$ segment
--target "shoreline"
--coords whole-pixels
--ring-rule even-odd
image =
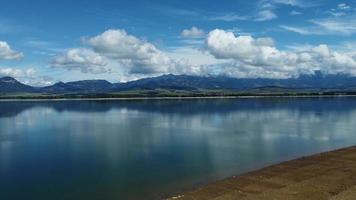
[[[203,186],[199,186],[196,188],[164,199],[171,200],[177,199],[182,200],[188,199],[201,200],[230,200],[234,199],[249,200],[267,200],[271,199],[278,200],[305,200],[303,199],[314,200],[328,199],[337,200],[351,200],[356,199],[356,146],[352,146],[339,149],[303,157],[268,166],[261,169],[245,173],[218,181],[213,182]]]
[[[279,98],[339,98],[356,97],[356,95],[248,95],[244,96],[194,96],[188,97],[190,96],[174,97],[124,97],[102,98],[1,98],[0,96],[0,102],[19,101],[104,101],[127,100],[178,100],[201,99],[256,99]]]

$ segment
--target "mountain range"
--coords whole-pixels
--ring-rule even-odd
[[[190,91],[199,90],[220,90],[243,91],[253,90],[257,88],[272,87],[295,89],[331,89],[352,90],[356,88],[356,78],[345,74],[327,75],[317,72],[312,75],[302,75],[296,78],[280,79],[256,78],[235,78],[223,76],[207,77],[184,75],[175,75],[169,74],[150,78],[146,78],[123,83],[111,83],[105,80],[88,80],[69,82],[59,82],[49,86],[41,87],[35,87],[24,84],[11,77],[4,77],[0,78],[0,93],[4,94],[19,93],[37,93],[54,94],[77,93],[108,93],[137,90],[152,90],[157,89],[180,90],[186,90]]]

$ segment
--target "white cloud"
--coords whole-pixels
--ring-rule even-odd
[[[12,50],[9,44],[5,41],[0,41],[0,61],[1,59],[10,60],[17,60],[23,58],[23,53]]]
[[[277,18],[277,16],[274,12],[273,10],[261,10],[263,11],[259,11],[255,20],[256,21],[266,21],[271,20]]]
[[[205,34],[203,30],[198,28],[194,26],[192,28],[188,29],[184,29],[181,34],[182,37],[185,38],[199,38],[204,36]]]
[[[7,76],[12,77],[16,79],[22,83],[33,86],[45,86],[53,84],[53,80],[49,77],[45,76],[38,76],[37,71],[33,68],[21,69],[13,67],[0,67],[0,77]]]
[[[292,10],[289,14],[293,16],[297,15],[301,15],[302,13],[302,12],[294,10]]]
[[[45,76],[38,76],[40,77],[36,77],[25,79],[21,79],[21,78],[19,79],[22,83],[32,86],[40,87],[52,85],[54,84],[54,82],[52,78]]]
[[[350,10],[351,8],[352,7],[344,3],[339,3],[341,4],[338,4],[337,8],[340,10]]]
[[[23,44],[24,45],[31,48],[31,49],[35,49],[31,52],[38,54],[53,56],[57,54],[66,50],[68,49],[61,47],[57,43],[49,41],[47,41],[35,38],[27,38],[22,42]]]
[[[7,67],[1,67],[0,70],[0,76],[8,76],[17,78],[32,77],[36,74],[36,71],[32,68],[31,68],[24,70],[15,68]]]
[[[257,4],[257,12],[255,15],[254,20],[257,21],[267,21],[272,20],[278,18],[278,16],[276,13],[278,9],[279,8],[283,6],[295,7],[300,8],[305,8],[317,6],[318,5],[314,2],[301,0],[259,0]],[[289,15],[297,15],[302,13],[296,11],[292,11]]]
[[[286,30],[298,33],[304,35],[352,35],[356,33],[356,15],[351,15],[340,18],[338,17],[326,18],[310,20],[311,25],[299,27],[293,26],[285,25],[279,26],[282,28]]]
[[[150,43],[128,34],[125,30],[115,29],[110,29],[96,36],[87,38],[83,40],[87,48],[75,48],[55,57],[51,63],[52,67],[57,68],[80,71],[83,73],[95,74],[104,73],[114,73],[122,76],[134,78],[141,78],[169,73],[180,74],[190,74],[195,73],[196,68],[189,63],[187,59],[173,59],[165,52],[160,50]]]
[[[331,11],[327,13],[331,14],[332,16],[339,17],[344,16],[347,14],[344,12],[335,12]]]
[[[337,5],[337,7],[332,9],[328,11],[326,11],[326,13],[331,15],[335,17],[339,17],[347,15],[351,13],[352,11],[352,7],[344,3],[341,3]]]
[[[356,14],[354,9],[350,6],[346,4],[342,3],[337,5],[337,7],[324,12],[330,16],[317,19],[308,20],[309,24],[304,26],[298,26],[284,25],[280,26],[282,29],[304,35],[352,35],[356,33]]]
[[[286,51],[280,50],[275,47],[272,39],[268,38],[254,38],[250,36],[236,36],[231,32],[217,29],[209,32],[206,42],[207,48],[210,53],[218,59],[232,59],[232,61],[227,63],[221,67],[221,72],[231,76],[242,77],[259,77],[280,78],[284,78],[296,76],[307,73],[313,73],[318,70],[331,74],[340,73],[348,73],[356,76],[356,52],[350,53],[342,53],[330,50],[327,45],[319,45],[303,51]]]
[[[306,8],[313,7],[318,5],[317,1],[311,2],[313,1],[297,0],[261,0],[260,3],[261,4],[277,6],[278,4],[283,5],[291,6],[293,7]]]
[[[296,44],[287,45],[286,48],[287,49],[291,51],[301,52],[302,51],[307,51],[311,49],[312,48],[314,47],[310,44],[306,43],[302,44],[298,43],[294,43]]]
[[[230,13],[228,14],[227,14],[215,17],[209,18],[211,20],[220,21],[224,21],[231,22],[233,21],[246,20],[250,18],[247,16],[242,16],[234,13]]]
[[[280,27],[285,30],[297,33],[303,35],[309,35],[314,34],[321,35],[319,34],[323,33],[318,30],[313,30],[303,27],[296,27],[285,25],[281,25]]]
[[[356,19],[354,18],[353,17],[356,17],[356,16],[353,16],[351,20],[346,18],[344,19],[327,19],[315,20],[311,20],[311,22],[329,34],[336,33],[334,34],[350,35],[356,33]]]
[[[204,38],[188,38],[186,39],[182,39],[178,41],[183,44],[185,45],[183,46],[202,46],[204,43]]]
[[[52,67],[57,68],[63,68],[69,70],[79,70],[84,73],[96,73],[94,74],[102,73],[106,73],[110,71],[106,66],[107,66],[107,62],[105,58],[94,52],[92,50],[79,48],[80,49],[71,49],[64,53],[55,57],[52,61],[51,63]]]
[[[346,41],[342,42],[339,44],[333,46],[333,48],[337,49],[338,51],[345,52],[356,52],[356,41],[354,40],[350,40],[352,41]]]
[[[260,49],[257,47],[272,47],[274,44],[273,39],[269,38],[259,38],[255,39],[250,36],[240,36],[236,37],[233,33],[218,29],[215,29],[209,33],[206,42],[209,50],[215,57],[220,58],[232,58],[236,59],[253,57],[255,53],[256,54],[260,52]]]
[[[328,73],[348,73],[356,76],[356,52],[343,52],[331,50],[327,45],[320,45],[316,46],[306,45],[302,47],[292,47],[285,50],[281,50],[277,48],[273,39],[266,37],[256,38],[249,35],[242,35],[236,36],[232,31],[216,29],[208,33],[205,43],[204,49],[198,49],[191,46],[169,48],[167,51],[162,51],[150,43],[128,34],[123,30],[109,30],[90,38],[85,39],[84,43],[87,45],[87,49],[72,49],[65,53],[56,57],[52,63],[53,67],[75,70],[90,74],[111,72],[119,75],[122,80],[124,76],[128,80],[170,73],[177,74],[210,75],[219,75],[223,74],[236,77],[257,77],[280,78],[294,77],[303,74],[311,74],[318,70]]]
[[[190,63],[192,66],[196,66],[211,65],[220,64],[224,62],[226,62],[226,60],[221,59],[217,59],[208,52],[204,51],[204,50],[191,47],[175,47],[168,51],[167,54],[169,56],[173,59],[178,60],[186,60],[186,63]]]
[[[116,30],[112,29],[106,31],[103,33],[94,37],[87,39],[86,42],[95,52],[110,59],[117,61],[120,65],[125,67],[129,69],[129,73],[136,74],[153,74],[172,73],[181,71],[186,69],[182,69],[185,65],[168,57],[164,52],[158,49],[152,44],[139,39],[134,36],[128,34],[123,30]]]

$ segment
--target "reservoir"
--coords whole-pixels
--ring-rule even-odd
[[[205,184],[277,163],[325,151],[356,145],[356,97],[331,97],[329,98],[257,98],[235,99],[153,99],[131,100],[112,100],[22,101],[0,101],[0,199],[9,200],[35,199],[40,200],[78,200],[121,199],[125,200],[158,199]]]

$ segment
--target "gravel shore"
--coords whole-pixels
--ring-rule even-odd
[[[168,199],[176,199],[201,200],[205,199],[218,200],[308,200],[356,200],[356,146],[333,151],[319,154],[298,159],[267,167],[260,170],[218,181],[205,186],[176,196]]]

